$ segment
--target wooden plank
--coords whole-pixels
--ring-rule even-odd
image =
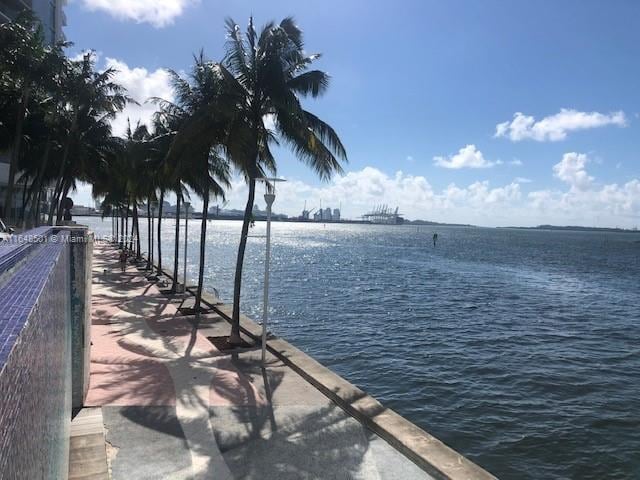
[[[69,480],[109,480],[109,476],[102,413],[100,408],[84,408],[72,419],[70,433]]]

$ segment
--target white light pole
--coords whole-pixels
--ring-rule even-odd
[[[190,205],[190,202],[184,202],[185,212],[185,225],[184,246],[184,250],[183,273],[183,282],[182,291],[186,293],[187,279],[187,249],[188,227],[188,221]]]
[[[269,277],[270,273],[270,254],[271,244],[270,240],[271,232],[271,224],[272,206],[275,200],[275,183],[279,181],[286,181],[282,179],[272,178],[261,178],[265,183],[266,192],[264,198],[266,203],[267,213],[266,241],[265,256],[264,290],[263,299],[262,343],[262,361],[263,367],[266,367],[266,354],[267,332],[268,310]]]

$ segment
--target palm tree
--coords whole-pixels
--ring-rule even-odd
[[[0,84],[3,95],[10,99],[17,98],[18,100],[15,110],[15,128],[13,132],[7,189],[5,194],[4,213],[6,218],[13,218],[13,192],[23,144],[23,131],[29,104],[33,95],[37,95],[39,90],[46,90],[57,76],[64,63],[63,49],[71,44],[61,41],[51,46],[45,46],[42,27],[30,11],[25,11],[13,22],[0,24],[0,74]]]
[[[176,105],[159,98],[151,98],[151,101],[159,105],[159,109],[155,114],[153,120],[155,137],[153,143],[158,156],[163,160],[163,187],[168,191],[173,192],[176,196],[175,232],[174,247],[174,260],[171,293],[177,293],[179,258],[180,228],[180,214],[182,199],[189,195],[182,183],[182,179],[178,176],[182,170],[167,163],[166,158],[176,134],[187,114]],[[160,218],[158,224],[158,265],[161,266],[160,225]]]
[[[91,159],[86,155],[96,153],[105,146],[100,144],[101,140],[112,139],[110,122],[118,112],[122,111],[128,102],[134,101],[127,96],[123,87],[113,81],[116,70],[108,69],[103,72],[95,72],[95,56],[88,52],[81,61],[73,62],[65,86],[65,96],[67,100],[67,106],[64,117],[68,126],[54,191],[54,197],[50,208],[49,223],[53,223],[53,216],[59,203],[73,186],[74,180],[73,173],[79,169],[76,163]],[[58,209],[58,219],[62,212]]]
[[[200,313],[204,276],[206,236],[209,200],[211,196],[224,197],[224,189],[230,186],[230,169],[225,153],[224,141],[228,133],[226,129],[230,97],[225,89],[227,85],[218,64],[207,61],[202,52],[195,59],[195,64],[187,80],[175,72],[171,72],[172,82],[176,97],[176,103],[163,102],[164,106],[180,117],[180,124],[166,157],[167,164],[173,173],[174,183],[179,179],[203,200],[200,241],[200,253],[198,283],[194,308],[196,313]]]
[[[245,36],[234,20],[227,20],[228,39],[223,68],[229,73],[223,77],[232,84],[226,88],[238,96],[236,118],[240,120],[231,124],[227,148],[230,156],[247,181],[249,189],[238,250],[234,282],[232,326],[229,343],[240,344],[240,302],[244,256],[255,197],[256,179],[264,175],[265,171],[276,172],[276,162],[270,150],[270,144],[284,143],[289,146],[301,160],[315,170],[321,179],[329,179],[334,173],[342,171],[339,159],[346,161],[347,157],[345,149],[333,128],[313,114],[303,108],[299,97],[319,97],[327,90],[330,76],[319,70],[310,70],[311,65],[320,55],[307,55],[304,49],[302,32],[295,24],[293,18],[286,18],[278,24],[270,22],[257,34],[251,17]],[[267,117],[273,121],[274,129],[269,129],[265,124]]]
[[[102,198],[103,214],[121,211],[126,208],[131,210],[132,222],[132,236],[136,236],[136,248],[137,258],[140,259],[140,232],[138,210],[140,203],[149,197],[150,186],[149,174],[152,170],[148,164],[150,153],[149,133],[145,125],[138,123],[133,130],[129,124],[124,138],[113,138],[117,145],[114,150],[93,172],[93,176],[87,180],[93,185],[93,197]]]
[[[174,174],[171,170],[171,166],[166,163],[166,156],[170,149],[175,134],[176,120],[172,116],[170,111],[165,111],[161,109],[154,115],[153,122],[153,138],[150,140],[152,156],[155,161],[156,177],[156,184],[160,192],[159,199],[158,219],[157,228],[157,263],[158,271],[162,272],[162,241],[161,230],[165,192],[176,189],[176,194],[180,193],[179,181],[173,178]],[[161,103],[160,99],[152,98],[152,102]],[[179,240],[176,236],[176,242]]]

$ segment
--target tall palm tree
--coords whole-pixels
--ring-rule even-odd
[[[328,89],[329,77],[324,71],[309,69],[319,55],[308,55],[304,50],[302,31],[295,24],[293,18],[286,18],[278,24],[270,22],[257,34],[251,17],[248,24],[247,33],[243,35],[239,26],[230,18],[227,22],[228,39],[223,69],[227,72],[223,77],[232,84],[226,88],[238,95],[236,118],[242,120],[233,122],[230,128],[227,149],[235,164],[245,177],[249,187],[236,263],[234,286],[232,326],[229,342],[233,344],[240,343],[240,304],[244,256],[255,197],[256,179],[264,175],[264,171],[275,172],[276,162],[270,150],[270,145],[281,143],[288,145],[302,161],[314,169],[321,179],[329,179],[334,173],[342,171],[340,160],[347,160],[346,151],[334,129],[302,106],[300,97],[319,97]],[[273,121],[273,129],[268,128],[264,121],[269,118]]]
[[[126,95],[125,88],[113,81],[117,70],[111,68],[101,72],[95,71],[95,55],[88,53],[79,61],[73,63],[65,85],[65,96],[67,100],[65,115],[68,126],[54,191],[54,197],[50,210],[49,224],[53,222],[53,216],[60,201],[72,187],[74,182],[73,173],[78,168],[74,163],[87,160],[86,153],[94,148],[98,151],[101,147],[87,142],[109,139],[111,130],[110,122],[132,99]],[[58,207],[58,217],[62,213]]]
[[[181,205],[184,198],[188,197],[188,192],[183,186],[181,177],[185,170],[167,162],[167,156],[175,137],[187,114],[177,105],[159,98],[155,97],[149,100],[159,105],[159,110],[155,113],[153,121],[155,134],[154,147],[159,157],[163,159],[162,167],[163,187],[168,192],[173,192],[176,196],[175,228],[173,269],[171,293],[177,293],[178,279]],[[158,244],[159,267],[161,261],[160,244]],[[160,242],[160,220],[159,218],[158,235],[158,242]]]
[[[173,182],[180,180],[203,200],[200,240],[200,253],[198,283],[194,308],[196,312],[200,312],[204,277],[206,236],[209,200],[211,196],[224,197],[224,189],[230,186],[230,169],[225,153],[224,141],[227,136],[227,113],[229,109],[229,96],[225,89],[227,85],[218,64],[207,61],[202,52],[195,59],[195,63],[187,80],[175,72],[170,72],[176,99],[176,103],[163,102],[164,106],[180,117],[180,124],[166,157],[167,164],[173,173]]]
[[[156,179],[156,184],[160,192],[159,199],[157,230],[157,262],[158,270],[162,272],[162,237],[161,232],[165,192],[175,191],[178,196],[181,190],[179,179],[174,178],[175,174],[171,167],[166,161],[166,157],[171,147],[171,144],[174,138],[179,118],[175,118],[172,110],[161,108],[154,116],[152,121],[153,129],[153,137],[150,141],[151,147],[152,157],[155,163]],[[151,98],[152,102],[163,104],[162,100],[155,98]]]
[[[182,201],[188,194],[182,183],[180,176],[185,171],[167,162],[167,155],[178,131],[187,114],[177,105],[157,97],[154,97],[148,100],[160,106],[158,110],[154,115],[153,121],[155,138],[153,140],[154,148],[157,157],[161,158],[163,187],[169,192],[173,192],[176,196],[175,232],[174,245],[174,260],[171,293],[177,293],[178,277],[180,233],[180,214]],[[160,220],[159,218],[158,233],[158,243],[160,240]],[[158,247],[159,255],[159,267],[161,261],[159,242]]]
[[[124,138],[115,138],[118,147],[107,157],[106,162],[101,162],[88,180],[93,185],[93,197],[102,198],[103,214],[120,211],[128,206],[131,210],[132,221],[133,225],[132,232],[135,230],[137,259],[140,259],[140,232],[138,212],[138,208],[141,202],[148,198],[151,182],[148,177],[151,170],[148,164],[150,153],[149,133],[145,125],[138,123],[133,129],[128,125]]]

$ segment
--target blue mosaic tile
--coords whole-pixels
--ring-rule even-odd
[[[0,277],[0,307],[0,390],[2,397],[0,404],[0,479],[55,479],[66,478],[68,455],[68,432],[71,408],[72,374],[72,329],[74,325],[71,312],[72,292],[78,289],[71,280],[73,257],[67,239],[70,232],[44,227],[27,233],[36,236],[58,233],[59,242],[33,242],[26,245],[3,245],[0,251]],[[83,299],[74,292],[75,301],[80,303]],[[74,255],[82,257],[77,251]]]

